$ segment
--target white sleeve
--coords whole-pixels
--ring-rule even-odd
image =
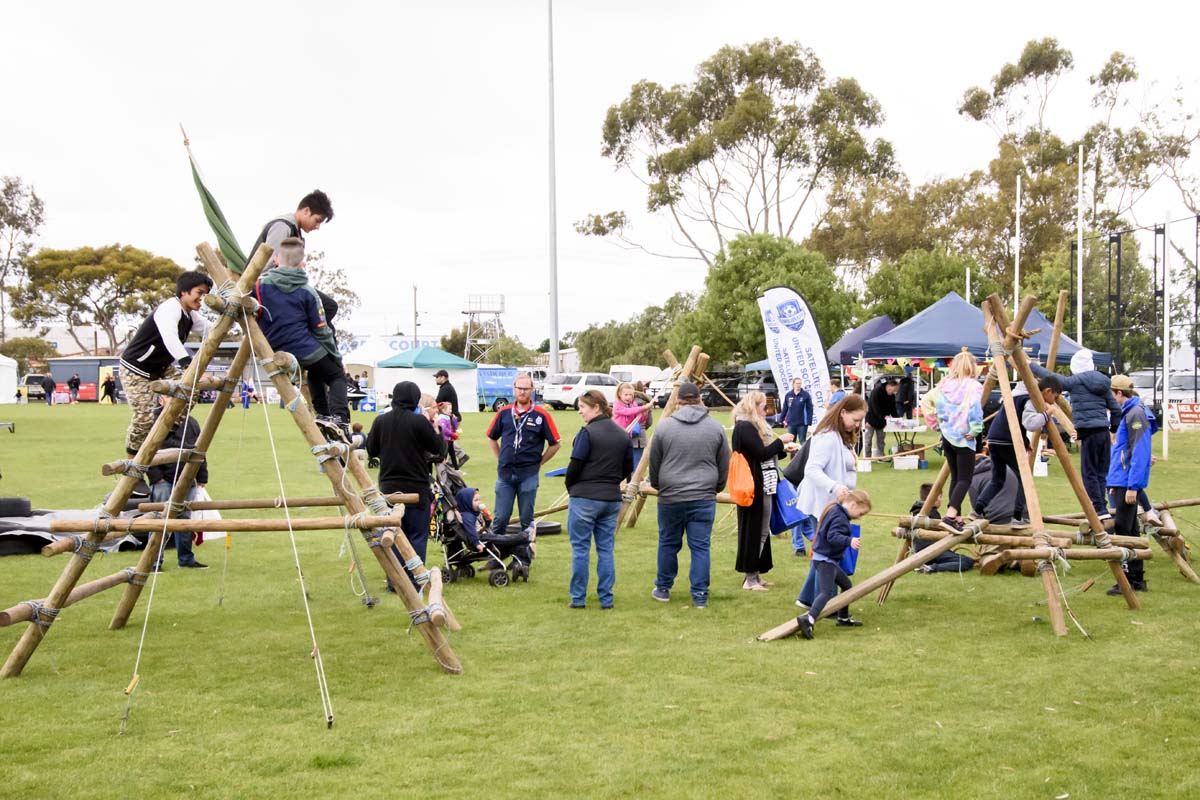
[[[166,349],[177,361],[189,355],[178,335],[178,326],[183,310],[177,299],[172,299],[161,304],[155,311],[153,316],[161,339]]]
[[[202,342],[206,338],[209,331],[212,327],[210,321],[199,312],[190,312],[192,323],[191,334],[197,335]]]

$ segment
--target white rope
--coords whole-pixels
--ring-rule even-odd
[[[225,532],[226,541],[223,550],[222,568],[217,603],[219,607],[223,605],[227,571],[232,540],[231,533]],[[241,468],[241,456],[244,445],[244,437],[246,418],[248,414],[248,409],[243,409],[241,420],[234,474],[234,486],[240,486]],[[243,374],[246,367],[243,366]],[[239,376],[239,384],[242,382]]]
[[[172,502],[167,502],[164,507],[163,524],[159,544],[154,563],[150,569],[151,576],[149,593],[132,674],[131,681],[126,690],[126,703],[122,714],[118,736],[124,733],[130,713],[134,694],[139,683],[140,669],[157,583],[166,542],[168,522],[171,517]],[[190,400],[185,402],[181,417],[175,423],[180,426],[180,446],[177,455],[173,474],[177,480],[186,449],[187,424],[192,406]],[[197,362],[189,397],[194,399],[199,376],[203,370]],[[171,487],[174,494],[174,480]]]
[[[315,633],[302,568],[300,562],[284,485],[266,402],[260,402],[263,411],[280,493],[281,505],[284,512],[300,586],[300,592],[305,612],[312,645],[311,657],[313,658],[323,713],[328,727],[332,727],[334,717],[330,693],[321,655]],[[247,322],[245,334],[250,342],[252,362],[258,364],[258,358]],[[265,393],[261,393],[260,397],[265,398]],[[257,369],[254,375],[257,379]]]

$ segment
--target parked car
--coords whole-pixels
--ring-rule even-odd
[[[567,373],[548,377],[543,387],[543,402],[558,410],[570,407],[578,408],[578,397],[589,390],[598,390],[604,395],[610,404],[614,402],[619,382],[611,376],[599,373]]]
[[[1170,377],[1169,389],[1171,402],[1192,402],[1194,397],[1200,394],[1200,376],[1193,373],[1173,373]],[[1160,376],[1157,388],[1157,395],[1161,398],[1163,391],[1163,382]]]
[[[30,401],[36,400],[41,401],[45,401],[45,392],[41,382],[47,377],[43,374],[31,373],[25,375],[22,379],[21,385],[25,387],[27,396]]]
[[[674,382],[673,380],[674,372],[673,368],[665,368],[658,373],[647,385],[647,392],[652,399],[657,399],[664,394],[669,394]]]
[[[527,373],[533,381],[533,385],[535,398],[539,398],[542,396],[544,384],[548,371],[546,367],[535,365],[528,365],[519,368],[519,372]]]
[[[737,398],[731,398],[739,400],[752,391],[762,391],[768,398],[773,397],[778,403],[780,395],[772,372],[748,372],[737,385]]]

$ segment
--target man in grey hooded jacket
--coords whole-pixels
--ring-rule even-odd
[[[673,415],[660,422],[651,440],[649,472],[650,485],[659,491],[657,507],[659,531],[658,566],[653,598],[668,603],[673,584],[678,573],[678,555],[685,535],[691,556],[689,576],[693,606],[700,608],[707,606],[710,571],[710,542],[716,507],[715,496],[726,484],[730,454],[730,446],[724,428],[708,414],[695,384],[684,382],[678,390],[678,407]]]
[[[1092,351],[1082,347],[1070,359],[1071,376],[1058,376],[1063,391],[1069,393],[1072,410],[1072,420],[1076,429],[1080,448],[1080,469],[1082,482],[1097,514],[1103,519],[1108,518],[1106,477],[1109,469],[1111,437],[1121,420],[1121,408],[1116,402],[1110,390],[1110,378],[1095,369]],[[1031,363],[1032,372],[1039,378],[1054,374],[1037,363]]]

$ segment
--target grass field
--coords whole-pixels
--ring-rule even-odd
[[[542,538],[529,583],[492,589],[481,576],[449,586],[447,597],[465,628],[450,639],[467,672],[457,678],[440,672],[394,596],[368,611],[352,591],[339,532],[296,534],[337,718],[332,730],[324,727],[291,549],[285,533],[242,534],[227,552],[219,539],[196,549],[208,571],[167,570],[158,577],[128,729],[117,736],[147,607],[145,592],[126,630],[107,631],[118,589],[65,610],[19,679],[0,682],[0,798],[78,798],[190,796],[251,798],[413,795],[424,797],[975,797],[1030,798],[1194,797],[1200,795],[1200,705],[1196,701],[1199,586],[1189,585],[1156,549],[1140,614],[1103,592],[1111,583],[1104,565],[1082,563],[1062,579],[1072,607],[1093,638],[1051,636],[1040,582],[1015,575],[911,575],[898,582],[884,608],[864,600],[854,610],[867,626],[843,631],[822,622],[815,641],[756,642],[755,635],[791,617],[807,564],[776,539],[773,592],[745,593],[733,568],[736,534],[723,506],[714,538],[711,606],[702,612],[688,606],[685,578],[668,605],[651,600],[657,539],[652,500],[635,529],[618,533],[616,610],[601,614],[592,595],[584,612],[566,608],[570,550],[565,536]],[[121,456],[126,408],[5,406],[0,419],[16,421],[17,434],[0,433],[0,494],[31,497],[36,507],[91,507],[113,486],[98,465]],[[276,496],[279,490],[261,407],[230,411],[209,455],[214,497]],[[329,489],[284,412],[269,409],[287,493],[324,495]],[[0,607],[45,595],[66,562],[27,555],[0,559]],[[1163,500],[1197,495],[1200,434],[1172,436],[1170,460],[1156,465],[1150,495]],[[905,512],[930,472],[896,472],[885,466],[861,477],[879,512]],[[491,502],[494,462],[481,434],[489,418],[471,414],[464,425],[469,479]],[[897,548],[885,517],[866,520],[859,579],[891,563]],[[1046,511],[1072,511],[1067,485],[1055,464],[1038,485]],[[134,564],[138,554],[122,552],[93,561],[84,580]],[[1183,532],[1199,540],[1200,512],[1176,514]],[[554,414],[567,442],[580,424],[572,411]],[[542,479],[541,507],[561,493],[561,479]],[[0,629],[0,648],[6,656],[24,626]],[[1092,576],[1100,579],[1086,595],[1071,591]],[[373,562],[366,566],[378,593],[383,576]],[[549,467],[566,465],[567,447]]]

